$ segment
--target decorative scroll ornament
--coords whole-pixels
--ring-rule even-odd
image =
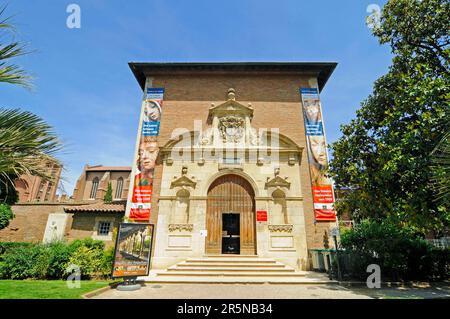
[[[183,231],[192,232],[193,230],[193,224],[169,224],[169,232],[180,231],[180,232]]]
[[[270,232],[280,232],[291,233],[293,229],[293,225],[291,224],[283,224],[281,225],[268,225],[268,228]]]

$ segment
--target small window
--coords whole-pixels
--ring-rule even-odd
[[[99,181],[98,177],[95,177],[92,183],[92,186],[90,195],[90,199],[95,199],[99,183]]]
[[[110,231],[111,226],[111,222],[109,221],[100,221],[98,224],[98,230],[97,232],[99,236],[108,236]]]
[[[241,164],[241,159],[239,158],[224,158],[223,161],[224,164],[229,164],[233,165],[237,164]]]
[[[117,185],[116,189],[115,196],[116,199],[120,199],[122,197],[123,185],[123,179],[121,176],[117,181]]]

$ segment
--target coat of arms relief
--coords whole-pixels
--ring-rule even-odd
[[[224,143],[237,143],[241,142],[244,135],[244,120],[242,117],[234,116],[226,116],[219,119],[219,129],[222,139]]]

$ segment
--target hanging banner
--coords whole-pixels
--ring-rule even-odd
[[[112,276],[113,278],[122,277],[126,277],[147,276],[149,273],[149,269],[154,225],[143,223],[120,223],[115,248]]]
[[[162,109],[164,90],[163,88],[147,88],[146,93],[141,110],[141,116],[142,122],[140,126],[141,130],[138,138],[139,141],[135,156],[136,160],[133,169],[134,175],[132,179],[130,187],[132,194],[127,203],[127,210],[128,218],[133,221],[146,222],[150,220],[151,207],[153,184],[153,175],[159,150],[157,140],[159,134],[160,122],[162,113]]]
[[[300,92],[302,99],[306,136],[308,152],[308,158],[312,183],[313,201],[316,221],[336,221],[336,213],[334,209],[334,195],[332,182],[329,178],[325,176],[324,172],[328,166],[327,148],[323,125],[322,114],[318,88],[301,88]]]

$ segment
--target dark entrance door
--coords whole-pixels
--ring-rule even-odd
[[[240,254],[240,214],[236,213],[222,213],[222,226],[223,224],[222,233],[222,254]]]

